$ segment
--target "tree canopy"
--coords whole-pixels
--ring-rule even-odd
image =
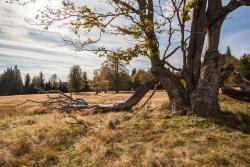
[[[83,75],[82,70],[79,65],[75,65],[71,67],[70,72],[68,76],[68,80],[69,84],[68,85],[70,91],[71,89],[71,91],[79,93],[79,92],[83,87]]]
[[[239,63],[238,70],[240,72],[249,80],[250,80],[250,54],[246,54],[244,55],[239,59]]]
[[[23,84],[22,80],[21,73],[17,66],[13,67],[15,68],[7,68],[1,76],[0,74],[0,95],[6,95],[21,94],[23,91]]]

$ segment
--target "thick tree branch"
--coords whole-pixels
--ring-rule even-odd
[[[134,13],[138,14],[139,15],[140,14],[139,10],[136,9],[129,4],[123,1],[119,0],[111,0],[115,3],[121,5],[126,8],[130,10]]]
[[[250,6],[250,0],[231,0],[229,3],[216,13],[215,14],[215,15],[210,17],[209,20],[210,20],[210,24],[212,24],[217,21],[223,18],[224,18],[230,13],[242,6]]]

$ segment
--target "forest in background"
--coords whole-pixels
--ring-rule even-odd
[[[95,91],[97,94],[101,91],[114,91],[118,93],[120,91],[126,91],[133,90],[140,86],[140,85],[153,78],[152,74],[149,70],[137,69],[134,68],[130,74],[126,67],[126,63],[113,57],[108,57],[106,61],[102,63],[101,68],[94,70],[94,77],[91,79],[89,79],[87,73],[78,65],[72,66],[69,70],[68,77],[68,81],[63,81],[59,78],[57,74],[52,74],[50,78],[46,80],[44,75],[42,71],[37,75],[31,76],[28,72],[22,79],[22,74],[20,70],[17,65],[13,68],[9,66],[0,76],[0,95],[11,95],[30,94],[41,93],[44,91],[49,91],[58,90],[65,93],[72,92],[84,92]]]
[[[89,79],[87,74],[79,65],[75,65],[69,70],[68,79],[67,81],[62,81],[56,74],[52,74],[50,78],[46,81],[42,71],[37,75],[32,77],[28,72],[25,76],[23,81],[21,71],[16,64],[15,68],[9,67],[0,75],[0,95],[9,95],[28,94],[41,93],[41,91],[45,91],[58,90],[65,93],[70,92],[85,92],[94,91],[97,93],[101,91],[107,92],[108,91],[114,91],[118,93],[120,91],[127,91],[134,90],[144,83],[154,78],[150,70],[136,69],[135,67],[130,74],[127,68],[126,69],[127,64],[123,61],[111,56],[109,56],[102,64],[100,69],[94,70],[94,75],[93,79]],[[230,47],[228,47],[226,51],[226,55],[227,55],[225,67],[231,65],[246,78],[250,80],[250,54],[245,54],[238,59],[232,55]],[[238,86],[235,80],[235,75],[231,74],[225,82],[225,86],[231,86],[236,87]]]

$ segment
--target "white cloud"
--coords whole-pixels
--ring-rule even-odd
[[[23,73],[30,73],[34,75],[39,73],[42,70],[47,78],[53,73],[57,73],[61,78],[65,80],[70,66],[77,64],[81,65],[84,71],[87,71],[89,76],[92,77],[93,71],[94,69],[98,68],[103,60],[103,58],[100,58],[92,53],[86,52],[76,52],[67,47],[62,47],[63,43],[60,36],[69,35],[70,33],[66,27],[51,27],[47,32],[41,27],[29,25],[24,18],[32,18],[37,14],[37,10],[43,8],[47,4],[51,7],[60,5],[61,0],[48,1],[50,0],[38,0],[37,3],[24,6],[13,5],[7,4],[2,1],[0,3],[0,56],[0,73],[9,66],[18,65]],[[106,47],[112,48],[129,47],[129,42],[120,36],[104,35],[103,40],[99,45],[105,44]],[[135,67],[146,67],[149,65],[141,58],[131,62],[130,68]],[[85,0],[84,4],[89,3],[92,7],[100,9],[104,7],[104,3],[96,0],[94,1]]]
[[[60,0],[37,0],[37,4],[30,4],[24,7],[7,4],[2,1],[0,3],[0,63],[0,73],[9,66],[12,66],[16,64],[20,67],[23,73],[27,73],[38,74],[42,69],[47,77],[56,72],[62,79],[66,79],[69,68],[74,64],[79,64],[88,74],[91,78],[94,69],[98,68],[103,60],[103,58],[100,58],[92,53],[86,52],[75,52],[69,48],[63,47],[63,43],[60,37],[67,35],[73,37],[66,27],[61,27],[59,28],[55,26],[51,27],[48,31],[43,30],[43,28],[38,26],[33,26],[26,23],[24,19],[26,17],[33,17],[37,14],[37,10],[44,7],[48,4],[51,7],[56,7],[60,5]],[[239,56],[243,52],[250,51],[249,41],[250,37],[250,29],[241,30],[240,28],[237,33],[231,34],[225,34],[223,35],[220,47],[223,52],[227,45],[231,46],[234,54]],[[103,40],[99,45],[104,45],[110,48],[118,48],[122,47],[125,48],[130,46],[130,40],[120,36],[104,35]],[[145,57],[138,57],[130,63],[129,69],[134,67],[139,68],[150,68],[150,61]],[[107,7],[103,1],[97,0],[85,0],[81,1],[75,0],[77,2],[83,4],[87,4],[99,10],[103,9],[107,9]],[[179,66],[182,64],[182,59],[177,55],[171,58],[170,60],[174,65]],[[161,35],[160,37],[161,46],[165,44],[167,40],[167,35]],[[117,22],[125,24],[127,23],[123,20],[116,20]],[[177,36],[176,36],[173,43],[177,43],[179,41]],[[93,30],[93,37],[97,33]],[[81,36],[86,38],[85,33]],[[231,26],[229,24],[225,26]],[[249,23],[246,19],[245,21]]]

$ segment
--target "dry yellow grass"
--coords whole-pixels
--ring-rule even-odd
[[[42,100],[46,99],[46,95],[7,96],[0,98],[0,166],[70,166],[70,167],[87,166],[91,167],[98,166],[122,167],[139,166],[145,167],[176,166],[233,166],[246,167],[250,165],[250,136],[248,132],[250,112],[250,105],[243,103],[224,97],[220,97],[222,110],[226,113],[233,113],[239,118],[238,122],[231,122],[235,126],[230,126],[231,119],[224,121],[215,119],[201,118],[193,115],[189,116],[182,116],[169,114],[162,106],[166,106],[167,101],[165,92],[157,92],[148,105],[147,110],[143,109],[135,115],[127,112],[94,114],[76,113],[79,118],[91,123],[89,127],[85,127],[81,125],[68,124],[64,121],[74,121],[69,119],[66,114],[52,111],[42,111],[38,105],[30,103],[16,107],[14,106],[23,102],[27,99],[38,100]],[[91,93],[77,95],[86,99],[92,103],[115,103],[125,99],[131,95],[128,93],[112,94],[110,93],[97,96]]]

